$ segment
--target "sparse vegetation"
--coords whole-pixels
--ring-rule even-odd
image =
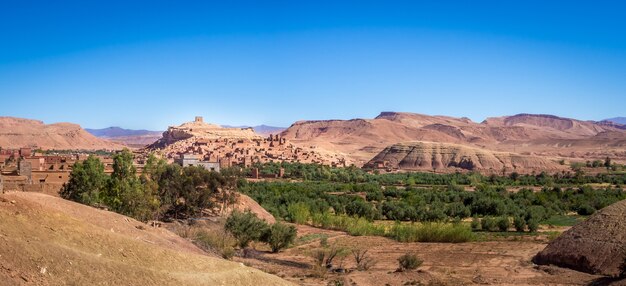
[[[289,245],[295,240],[297,232],[295,227],[293,226],[278,222],[274,224],[270,227],[269,233],[267,241],[271,248],[273,252],[277,252],[285,248]]]
[[[368,256],[368,251],[367,249],[359,248],[355,248],[351,250],[351,252],[355,260],[357,270],[361,271],[365,271],[370,269],[376,262],[369,254]]]
[[[261,241],[268,235],[270,228],[268,224],[249,211],[243,212],[234,211],[227,219],[225,225],[225,229],[231,233],[238,241],[238,246],[241,248],[246,248],[251,241]]]
[[[418,256],[412,253],[408,253],[403,255],[398,259],[399,266],[398,271],[414,270],[415,269],[422,265],[423,261],[418,258]]]

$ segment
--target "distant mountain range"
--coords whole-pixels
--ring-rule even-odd
[[[230,128],[249,128],[249,127],[253,128],[256,133],[263,135],[275,134],[279,134],[283,131],[287,129],[288,128],[282,127],[278,127],[265,125],[251,126],[238,126],[222,125],[223,127]]]
[[[92,129],[86,128],[85,130],[95,136],[99,137],[110,138],[130,136],[154,135],[160,135],[163,131],[136,130],[120,128],[121,127],[107,127],[109,128],[96,129]]]
[[[128,146],[135,147],[142,147],[151,144],[161,138],[163,131],[138,130],[126,129],[118,127],[107,127],[109,128],[97,129],[84,129],[88,132],[97,137],[107,139],[113,141],[122,143]]]
[[[614,117],[616,118],[611,118],[603,120],[603,121],[607,121],[615,123],[620,124],[626,125],[626,117]]]

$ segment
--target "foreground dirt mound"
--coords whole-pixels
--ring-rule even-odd
[[[501,152],[497,152],[464,146],[455,144],[426,142],[410,142],[406,143],[395,144],[386,148],[364,166],[375,168],[379,164],[383,164],[388,167],[406,170],[437,170],[453,168],[469,170],[500,172],[504,169],[510,171],[522,170],[527,172],[534,171],[556,171],[563,167],[557,163],[544,158]]]
[[[58,198],[36,193],[7,193],[0,196],[0,280],[2,285],[224,285],[288,285],[282,279],[245,266],[241,264],[205,255],[202,251],[189,242],[164,229],[152,228],[142,223],[121,215],[92,208]]]
[[[615,276],[620,273],[619,268],[626,257],[626,199],[603,209],[585,221],[576,225],[556,239],[534,257],[533,262],[540,264],[551,264],[589,273]]]
[[[7,148],[34,147],[45,149],[55,149],[59,150],[72,149],[97,150],[100,149],[122,149],[124,145],[98,138],[89,133],[76,124],[68,123],[45,124],[41,121],[10,117],[0,117],[0,146]]]

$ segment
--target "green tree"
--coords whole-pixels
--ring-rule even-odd
[[[522,217],[518,215],[514,217],[514,225],[517,232],[524,232],[526,224],[526,222],[523,217]]]
[[[133,154],[127,149],[123,150],[113,156],[113,172],[109,181],[108,187],[105,193],[104,202],[115,211],[122,214],[130,216],[139,220],[145,221],[155,216],[160,203],[154,189],[144,187],[141,181],[137,176],[135,167],[133,165]]]
[[[274,224],[270,227],[269,234],[267,237],[267,241],[271,248],[274,253],[278,252],[286,247],[294,241],[296,237],[297,233],[296,228],[293,226],[278,222]]]
[[[96,205],[102,203],[101,193],[105,190],[108,178],[104,171],[104,166],[98,158],[92,155],[88,157],[85,161],[75,163],[70,174],[69,180],[63,187],[60,193],[61,197],[88,205]]]
[[[310,217],[310,210],[307,204],[303,202],[299,202],[294,204],[290,204],[287,209],[289,217],[291,222],[299,224],[306,224],[308,221]]]
[[[529,232],[535,232],[537,231],[539,227],[539,223],[538,220],[534,219],[530,219],[532,220],[528,220],[527,224]]]
[[[498,218],[497,223],[498,229],[502,232],[506,232],[510,226],[510,222],[508,217],[504,216]]]
[[[238,241],[239,247],[244,248],[252,241],[261,241],[268,234],[269,228],[268,224],[263,220],[259,219],[256,215],[248,211],[244,212],[234,211],[227,219],[225,225],[225,229],[231,233]]]

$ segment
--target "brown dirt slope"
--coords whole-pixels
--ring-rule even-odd
[[[533,261],[538,264],[551,264],[593,274],[612,275],[620,274],[619,267],[626,257],[626,216],[626,199],[603,209],[586,220],[576,225],[549,244],[534,257]]]
[[[189,242],[164,229],[152,228],[142,223],[121,215],[96,209],[54,197],[36,193],[12,193],[0,194],[0,280],[3,285],[204,285],[289,285],[279,278],[234,262],[208,256]]]
[[[470,119],[396,112],[383,112],[373,119],[298,121],[281,134],[295,143],[314,145],[345,154],[355,165],[362,165],[385,148],[396,143],[415,141],[423,141],[443,143],[451,143],[491,150],[545,156],[556,156],[577,159],[600,159],[609,156],[617,160],[626,160],[626,131],[619,126],[597,122],[585,121],[546,115],[521,114],[512,116],[489,118],[481,123],[472,122]]]
[[[504,169],[509,172],[519,169],[524,169],[524,171],[547,171],[551,170],[555,171],[564,167],[554,161],[539,157],[533,156],[526,156],[510,153],[498,152],[449,143],[419,142],[408,142],[404,143],[395,144],[386,148],[377,155],[369,162],[365,166],[374,166],[378,162],[386,162],[389,167],[407,170],[439,170],[449,168],[454,168],[458,169],[500,172]]]
[[[41,121],[10,117],[0,117],[0,146],[4,148],[11,148],[30,147],[46,149],[55,149],[59,150],[76,149],[92,150],[105,149],[122,149],[124,145],[98,138],[87,132],[78,125],[70,123],[65,123],[45,124]]]

